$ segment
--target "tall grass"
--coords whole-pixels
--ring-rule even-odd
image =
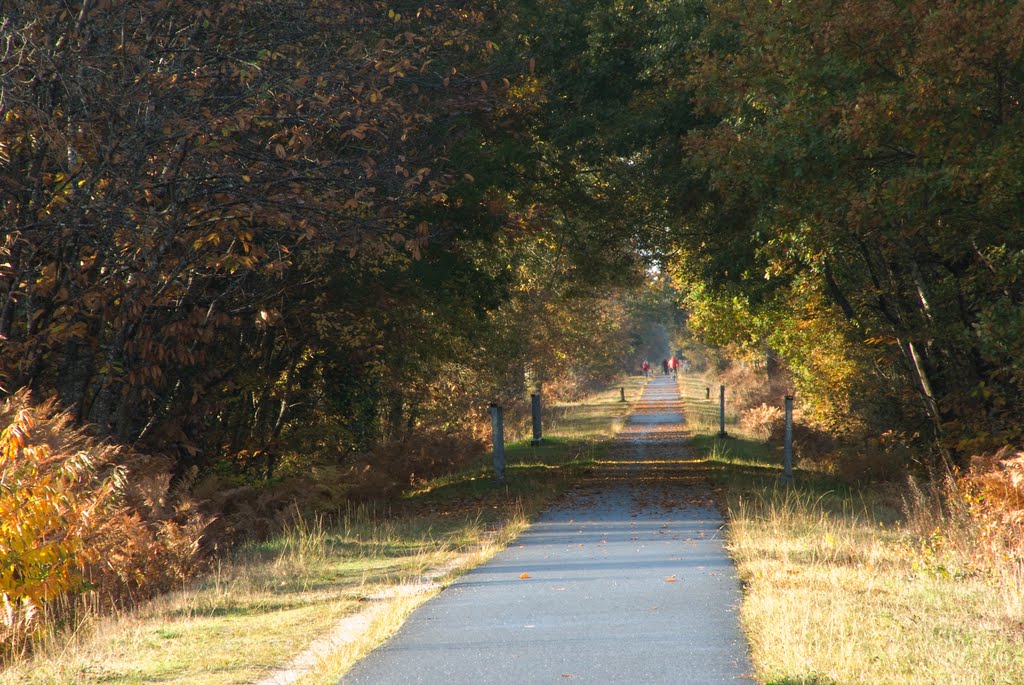
[[[761,493],[729,497],[729,544],[746,589],[741,618],[751,642],[759,679],[768,684],[873,683],[901,685],[944,683],[1024,683],[1021,613],[1022,580],[1019,567],[1005,566],[998,575],[952,573],[905,523],[891,505],[865,493],[824,492],[799,488],[770,488]],[[935,529],[931,538],[941,547],[941,531]]]
[[[492,527],[477,517],[462,517],[456,520],[384,518],[367,507],[355,507],[334,517],[297,517],[282,535],[266,542],[246,544],[216,565],[208,577],[152,601],[136,611],[100,619],[78,634],[53,634],[31,661],[12,665],[0,675],[0,683],[98,683],[103,682],[242,683],[255,681],[271,668],[286,662],[318,635],[328,632],[337,620],[366,606],[367,597],[387,596],[387,589],[419,578],[428,569],[461,559],[465,563],[484,546],[493,545]],[[510,524],[517,516],[516,508],[508,510]]]
[[[779,486],[779,453],[765,443],[755,422],[728,427],[730,439],[717,439],[717,420],[691,421],[694,446],[704,454],[703,469],[718,487],[728,523],[727,542],[745,589],[740,618],[749,638],[758,681],[770,685],[841,685],[860,683],[903,685],[1024,683],[1024,577],[1019,532],[1013,516],[1013,463],[994,475],[992,465],[975,473],[939,478],[850,485],[837,469],[817,470],[828,462],[811,457],[800,461],[796,487]],[[683,379],[683,395],[695,406],[706,405],[703,378]]]

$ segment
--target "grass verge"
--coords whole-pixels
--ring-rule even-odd
[[[461,572],[485,560],[515,537],[533,516],[560,494],[600,453],[600,443],[615,435],[643,386],[643,379],[633,378],[577,403],[550,407],[543,445],[535,447],[524,441],[507,445],[507,486],[494,486],[487,464],[428,483],[381,510],[362,505],[312,520],[297,519],[285,534],[265,542],[246,544],[221,561],[210,576],[123,614],[104,618],[87,618],[77,630],[49,636],[32,660],[8,665],[0,675],[0,684],[154,683],[206,685],[254,683],[275,674],[280,682],[333,683],[352,663],[392,633],[414,608]],[[317,652],[306,649],[319,638],[333,635],[337,639],[322,641]],[[624,387],[628,402],[621,402],[619,388]]]
[[[955,533],[949,521],[930,519],[930,527],[907,518],[920,515],[925,508],[903,505],[913,488],[888,486],[850,488],[816,472],[798,471],[795,487],[779,487],[780,456],[765,444],[741,434],[735,426],[727,426],[732,438],[721,440],[714,436],[718,427],[695,422],[693,444],[704,457],[702,466],[718,489],[728,522],[728,544],[745,589],[740,618],[750,641],[758,681],[770,685],[834,685],[860,683],[903,685],[1024,683],[1024,579],[1019,562],[982,570],[950,553],[946,540]],[[704,382],[694,379],[680,383],[688,402],[704,403]]]

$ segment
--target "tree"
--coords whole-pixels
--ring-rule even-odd
[[[899,365],[936,437],[962,455],[978,447],[1019,438],[1014,410],[1022,388],[1014,377],[1015,362],[987,322],[1020,304],[1021,291],[1006,280],[1021,251],[1019,166],[1009,160],[1019,158],[1021,55],[1015,39],[1024,16],[1015,4],[807,2],[765,6],[744,2],[726,2],[715,7],[705,50],[691,81],[704,103],[724,119],[717,128],[692,138],[715,190],[758,199],[758,210],[720,239],[746,241],[771,276],[811,281],[849,321],[851,339],[873,347]]]
[[[450,130],[462,118],[491,108],[495,94],[479,76],[494,47],[482,38],[488,4],[436,4],[416,9],[376,2],[190,2],[84,2],[72,12],[65,4],[41,0],[19,4],[4,20],[2,155],[3,268],[0,272],[0,332],[5,348],[0,375],[8,389],[30,386],[41,396],[56,392],[81,420],[95,422],[124,441],[155,438],[193,454],[199,447],[192,416],[273,435],[290,409],[291,376],[303,373],[316,335],[306,314],[315,303],[309,268],[347,259],[370,265],[417,256],[432,236],[425,212],[449,204],[446,191],[461,175],[445,157],[460,136]],[[233,395],[248,388],[250,403],[234,402]]]

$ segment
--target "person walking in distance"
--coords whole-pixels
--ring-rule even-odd
[[[667,359],[663,359],[662,366],[664,375],[668,375],[669,373],[669,363]]]
[[[641,366],[643,376],[646,378],[649,374],[650,366],[649,362],[645,359],[644,359]]]

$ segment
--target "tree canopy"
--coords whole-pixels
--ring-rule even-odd
[[[835,428],[895,432],[960,456],[1021,439],[1022,226],[1021,82],[1024,12],[1016,2],[787,2],[663,0],[389,2],[370,0],[196,2],[189,0],[51,2],[24,0],[2,18],[0,150],[0,299],[0,386],[54,398],[118,440],[173,453],[181,467],[264,460],[269,468],[284,451],[347,454],[426,430],[469,430],[466,418],[500,396],[515,402],[538,383],[566,392],[586,380],[606,376],[630,358],[652,272],[672,274],[696,333],[748,355],[781,357],[823,421]]]

